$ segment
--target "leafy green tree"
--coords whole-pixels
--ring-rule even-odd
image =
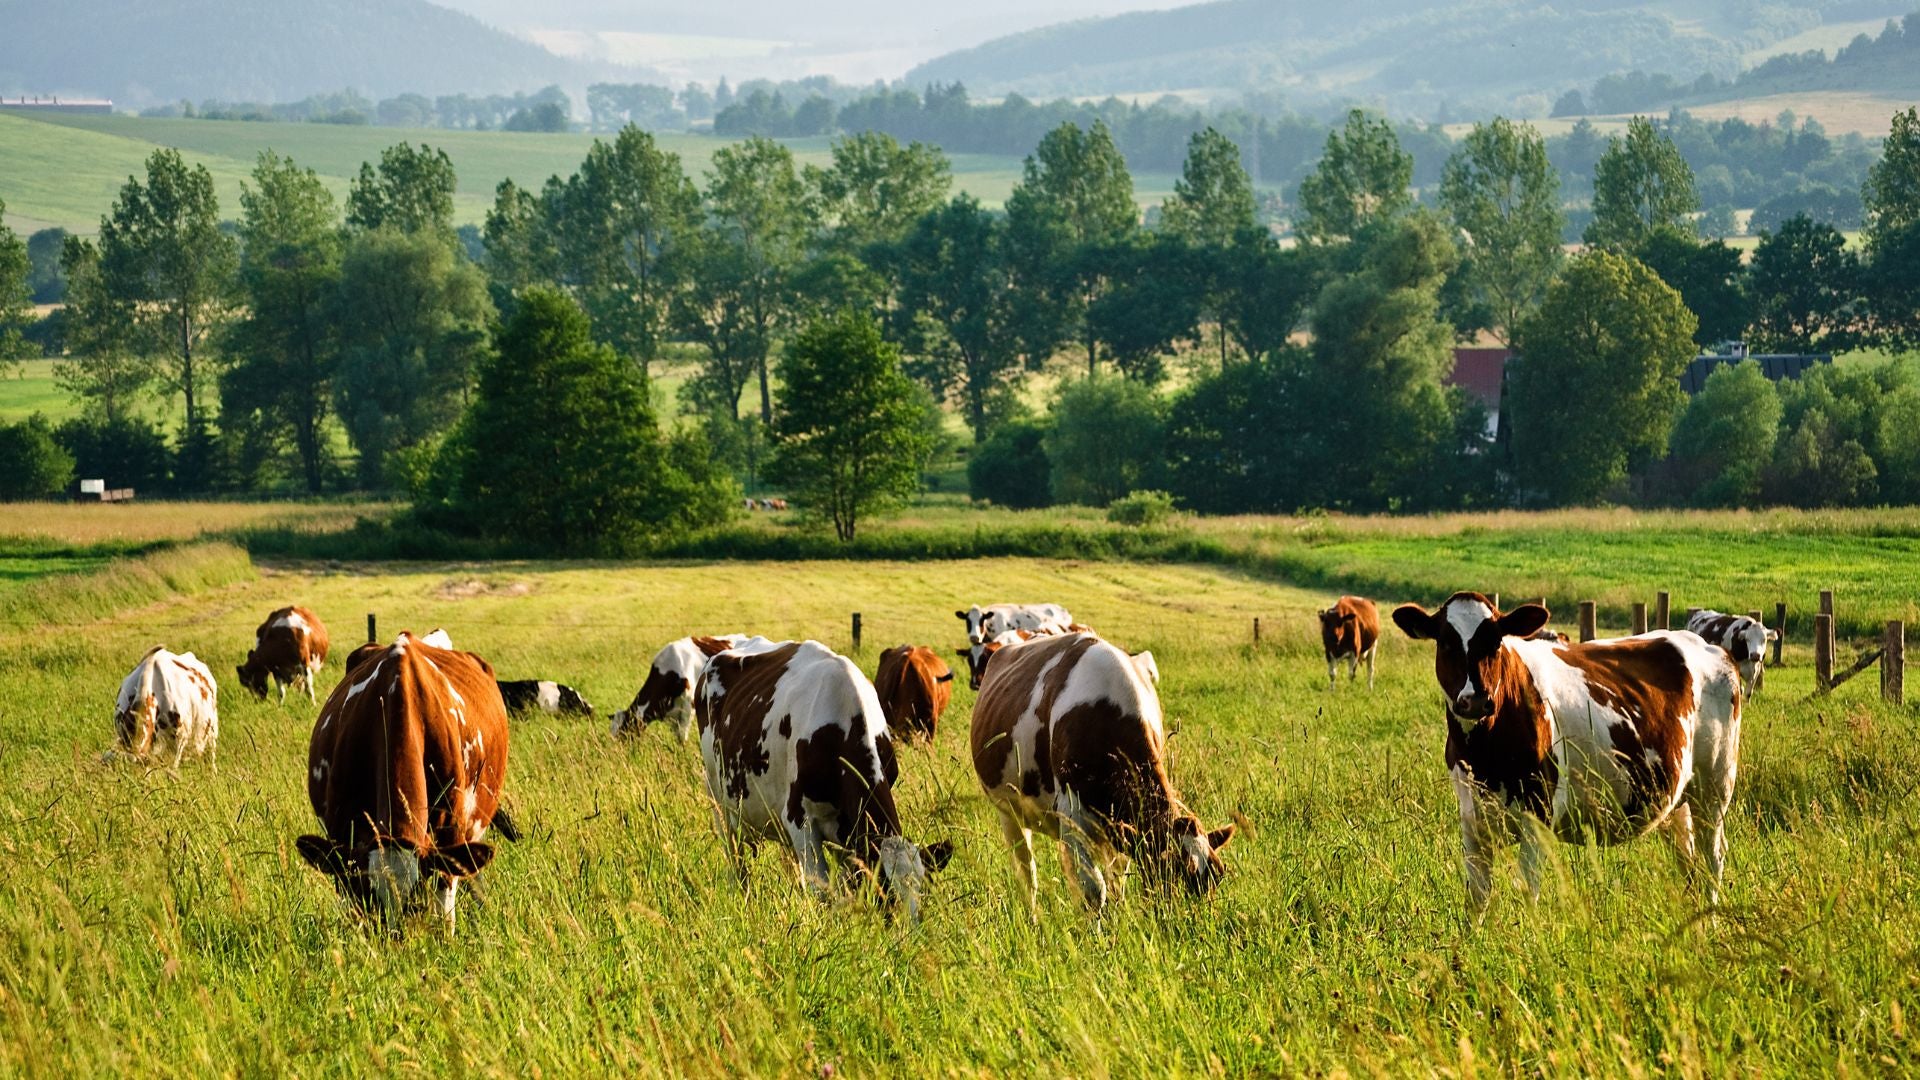
[[[37,413],[26,420],[13,424],[0,424],[0,500],[10,501],[51,497],[60,494],[74,478],[74,458],[54,440],[51,428],[43,415]]]
[[[805,188],[789,149],[767,138],[754,137],[715,152],[707,195],[710,228],[720,243],[734,247],[733,261],[743,270],[737,302],[750,331],[746,339],[758,380],[762,421],[772,423],[773,413],[769,359],[775,335],[784,326],[790,311],[792,277],[803,261],[810,229]]]
[[[1883,238],[1920,223],[1920,108],[1909,107],[1893,116],[1890,132],[1883,143],[1880,160],[1870,166],[1862,198],[1868,214],[1867,244],[1870,252],[1875,252]]]
[[[808,512],[831,522],[840,541],[854,540],[859,522],[903,502],[920,488],[922,466],[932,446],[925,422],[930,406],[924,393],[903,372],[898,348],[886,341],[877,323],[865,313],[846,311],[803,326],[786,351],[781,367],[784,389],[771,431],[776,451],[772,474]]]
[[[453,233],[453,198],[457,185],[454,167],[445,150],[402,143],[383,150],[379,164],[363,163],[350,189],[347,205],[347,226],[356,231],[372,231],[384,228],[405,232],[429,232],[450,238]]]
[[[269,151],[259,157],[250,186],[243,187],[241,235],[245,247],[240,272],[245,314],[234,324],[234,352],[238,359],[222,378],[223,415],[233,418],[254,413],[269,432],[290,432],[308,492],[320,491],[327,450],[325,423],[330,411],[332,377],[338,357],[338,328],[333,307],[339,289],[343,249],[336,203],[316,173]]]
[[[1719,240],[1700,242],[1693,234],[1662,225],[1644,236],[1633,254],[1679,293],[1696,320],[1695,343],[1704,346],[1739,338],[1752,320],[1753,306],[1748,296],[1740,252]]]
[[[1691,234],[1689,215],[1700,208],[1691,168],[1669,135],[1659,130],[1645,117],[1634,117],[1624,138],[1614,137],[1597,163],[1594,179],[1593,220],[1584,234],[1587,244],[1629,251],[1638,249],[1648,235],[1663,227]]]
[[[1221,362],[1225,364],[1229,331],[1226,307],[1235,299],[1236,273],[1243,260],[1234,258],[1239,245],[1258,245],[1271,239],[1258,227],[1252,181],[1242,163],[1238,146],[1210,126],[1190,137],[1182,175],[1162,209],[1161,231],[1202,256],[1178,268],[1184,276],[1174,283],[1183,286],[1183,293],[1197,290],[1203,307],[1199,317],[1214,324]]]
[[[1106,253],[1108,284],[1089,306],[1087,318],[1092,335],[1107,342],[1116,368],[1128,377],[1156,385],[1165,374],[1165,358],[1182,340],[1198,340],[1208,301],[1207,281],[1211,265],[1205,254],[1171,236],[1136,233]]]
[[[65,241],[70,234],[64,227],[52,227],[36,231],[27,239],[27,251],[31,268],[28,284],[33,302],[40,304],[56,304],[65,301],[66,281],[60,264]]]
[[[411,233],[385,228],[353,235],[345,250],[338,293],[342,351],[334,383],[335,408],[359,456],[360,484],[370,488],[386,484],[388,459],[392,454],[423,445],[452,425],[468,398],[474,363],[484,348],[485,328],[494,313],[481,273],[431,230]]]
[[[967,470],[970,497],[975,500],[1015,509],[1043,508],[1051,505],[1051,466],[1044,446],[1049,427],[1046,421],[1019,416],[1004,422],[974,448],[968,459]]]
[[[770,351],[775,323],[761,303],[763,282],[747,248],[719,229],[707,229],[693,235],[679,249],[672,267],[678,283],[673,310],[674,324],[685,338],[702,346],[707,354],[701,371],[684,391],[702,412],[720,411],[731,420],[739,420],[741,397]]]
[[[1172,402],[1167,426],[1166,455],[1169,466],[1169,488],[1184,507],[1203,513],[1218,514],[1287,511],[1303,508],[1299,441],[1278,436],[1301,423],[1297,389],[1310,362],[1292,349],[1285,354],[1255,353],[1247,363],[1230,365],[1204,375]]]
[[[868,260],[875,249],[901,242],[921,218],[941,207],[951,186],[951,164],[938,146],[915,142],[904,147],[890,135],[866,130],[834,141],[830,167],[807,166],[803,173],[817,219],[831,247]]]
[[[1597,500],[1635,468],[1662,456],[1685,399],[1678,378],[1696,353],[1693,337],[1697,322],[1677,292],[1636,259],[1595,248],[1571,260],[1550,289],[1540,308],[1521,323],[1517,337],[1519,354],[1508,366],[1508,408],[1512,416],[1515,471],[1520,483],[1553,503],[1583,503]]]
[[[565,292],[536,286],[522,295],[511,318],[496,328],[491,353],[481,361],[472,406],[435,465],[446,512],[467,529],[485,536],[536,543],[544,549],[622,553],[653,535],[682,533],[724,520],[738,491],[712,464],[704,446],[675,446],[661,431],[651,407],[645,376],[608,346],[594,342],[588,317]]]
[[[1920,500],[1920,380],[1910,380],[1884,396],[1875,435],[1873,454],[1882,477],[1883,493],[1888,500],[1898,505],[1912,505]]]
[[[1680,495],[1695,506],[1748,506],[1758,495],[1767,463],[1772,459],[1783,411],[1777,391],[1755,363],[1738,363],[1720,367],[1709,376],[1703,390],[1692,398],[1673,433],[1672,449]]]
[[[1864,276],[1873,337],[1882,345],[1905,350],[1920,349],[1920,110],[1910,108],[1895,115],[1879,161],[1870,170],[1864,193],[1868,222]]]
[[[901,246],[902,311],[927,332],[918,335],[928,380],[940,395],[957,394],[976,444],[986,439],[991,420],[1008,405],[1021,374],[1013,273],[1005,224],[970,195],[960,195],[921,219]]]
[[[84,238],[69,235],[63,247],[62,264],[67,283],[65,336],[67,357],[55,366],[55,382],[71,397],[81,402],[84,413],[113,425],[125,421],[141,399],[147,396],[160,376],[159,363],[142,347],[133,302],[115,294],[106,281],[98,248]]]
[[[1862,285],[1858,257],[1849,249],[1844,235],[1838,229],[1797,214],[1774,232],[1762,235],[1748,268],[1748,288],[1755,309],[1748,339],[1755,351],[1802,353],[1845,347],[1855,318]]]
[[[1343,128],[1328,135],[1321,160],[1299,186],[1293,229],[1305,242],[1325,243],[1353,238],[1371,220],[1395,217],[1414,205],[1410,190],[1413,174],[1413,157],[1403,150],[1390,122],[1355,108],[1350,111]]]
[[[1165,403],[1148,386],[1138,381],[1107,376],[1091,376],[1063,384],[1054,403],[1051,426],[1042,443],[1052,470],[1051,483],[1054,501],[1103,507],[1133,491],[1164,487]]]
[[[1087,322],[1088,309],[1106,287],[1104,255],[1119,245],[1139,226],[1130,173],[1105,124],[1096,122],[1088,131],[1069,121],[1048,132],[1024,163],[1022,178],[1007,200],[1008,235],[1024,309],[1020,319],[1024,353],[1034,357],[1047,357],[1062,343],[1077,339],[1086,347],[1090,375],[1098,369],[1099,341]]]
[[[560,259],[551,220],[555,215],[550,209],[565,189],[557,177],[551,180],[546,199],[522,188],[508,178],[497,186],[495,200],[482,225],[484,262],[491,281],[502,291],[495,297],[499,301],[528,286],[561,280]]]
[[[1315,293],[1315,278],[1308,267],[1309,253],[1299,248],[1282,248],[1277,240],[1263,228],[1243,237],[1216,258],[1221,293],[1217,315],[1224,329],[1244,355],[1253,360],[1282,349],[1304,320]]]
[[[27,342],[24,333],[31,319],[29,280],[32,272],[32,265],[25,243],[5,223],[5,202],[0,199],[0,376],[4,376],[15,361],[33,351]]]
[[[1474,299],[1491,311],[1494,333],[1511,347],[1514,326],[1539,303],[1560,263],[1564,216],[1559,207],[1558,176],[1548,158],[1544,139],[1532,126],[1497,117],[1488,124],[1476,124],[1446,165],[1440,186],[1440,201],[1467,242],[1462,274]]]

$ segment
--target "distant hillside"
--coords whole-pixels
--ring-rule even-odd
[[[1912,0],[1786,0],[1768,5],[1740,0],[1438,0],[1346,0],[1219,0],[1169,11],[1137,13],[1071,23],[1003,38],[923,64],[907,76],[908,85],[958,81],[982,96],[1017,92],[1028,96],[1138,94],[1180,91],[1277,91],[1293,103],[1368,101],[1403,115],[1483,114],[1494,109],[1544,115],[1558,93],[1622,71],[1657,70],[1692,78],[1708,72],[1727,79],[1740,71],[1742,55],[1829,22],[1900,14]]]
[[[1741,74],[1734,82],[1686,99],[1704,102],[1789,93],[1836,91],[1868,92],[1910,97],[1920,93],[1920,12],[1913,12],[1900,21],[1891,21],[1877,36],[1860,35],[1830,58],[1819,50],[1776,56]]]
[[[27,93],[104,96],[134,107],[179,100],[286,101],[349,86],[377,97],[412,91],[430,94],[524,90],[555,83],[584,84],[591,74],[582,67],[466,16],[421,0],[0,0],[0,95]]]

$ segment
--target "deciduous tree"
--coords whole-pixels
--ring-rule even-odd
[[[1748,268],[1749,291],[1755,308],[1747,340],[1756,351],[1803,353],[1846,346],[1859,307],[1861,285],[1859,261],[1838,229],[1797,214],[1774,232],[1762,235]]]
[[[1107,285],[1103,258],[1139,226],[1130,173],[1105,124],[1096,122],[1088,131],[1069,121],[1050,131],[1025,161],[1022,178],[1007,201],[1009,237],[1023,302],[1022,326],[1023,352],[1044,357],[1064,342],[1078,339],[1086,348],[1090,374],[1098,369],[1099,341],[1087,323],[1087,311]]]
[[[405,232],[429,232],[451,238],[453,231],[453,197],[457,185],[454,167],[446,152],[423,144],[417,147],[402,142],[383,151],[378,165],[363,163],[351,187],[347,204],[347,224],[352,230],[371,231],[384,228]]]
[[[789,149],[767,138],[754,137],[715,152],[707,194],[710,227],[717,242],[735,247],[743,276],[738,298],[741,314],[749,326],[748,345],[758,380],[762,421],[770,423],[774,412],[768,363],[774,337],[788,316],[791,278],[802,262],[810,229],[805,190]]]
[[[1544,141],[1533,127],[1497,117],[1488,124],[1476,124],[1444,167],[1440,200],[1466,242],[1462,272],[1472,297],[1492,313],[1493,329],[1502,342],[1511,346],[1514,326],[1539,303],[1560,262],[1564,217],[1559,208],[1558,176],[1548,158]]]
[[[1300,184],[1293,224],[1295,232],[1307,242],[1326,243],[1353,238],[1371,220],[1394,217],[1412,206],[1413,159],[1402,148],[1389,121],[1356,108],[1350,111],[1342,129],[1329,133],[1321,160]]]
[[[1649,234],[1664,227],[1691,234],[1690,215],[1700,207],[1691,168],[1670,136],[1659,130],[1645,117],[1634,117],[1624,137],[1613,137],[1596,165],[1594,179],[1593,220],[1584,234],[1587,244],[1629,251],[1637,249]]]

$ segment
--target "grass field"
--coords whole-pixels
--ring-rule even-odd
[[[1395,636],[1382,645],[1380,689],[1326,691],[1310,613],[1328,595],[1221,567],[1056,560],[246,565],[234,548],[216,544],[157,552],[41,593],[93,592],[0,628],[0,763],[0,1074],[391,1073],[730,1075],[1160,1075],[1357,1072],[1395,1074],[1910,1073],[1917,1063],[1908,1019],[1920,1006],[1920,879],[1912,865],[1920,750],[1912,712],[1879,705],[1867,677],[1810,706],[1806,653],[1796,646],[1748,712],[1724,907],[1706,913],[1657,837],[1620,849],[1563,848],[1540,902],[1530,904],[1507,857],[1486,922],[1463,924],[1455,818],[1428,653]],[[692,630],[750,630],[847,646],[847,612],[863,612],[869,672],[880,647],[904,640],[952,646],[958,604],[1001,597],[1048,597],[1161,665],[1175,781],[1206,822],[1243,821],[1224,888],[1207,903],[1140,892],[1137,881],[1099,924],[1078,911],[1054,861],[1043,858],[1042,919],[1026,921],[1003,844],[964,757],[964,680],[934,748],[905,751],[901,795],[910,833],[958,843],[919,928],[889,923],[862,901],[809,901],[775,852],[763,850],[744,893],[727,870],[701,791],[698,755],[662,730],[616,745],[597,722],[517,721],[506,798],[531,836],[502,850],[449,939],[425,925],[387,942],[347,915],[290,842],[313,827],[302,782],[311,708],[260,705],[228,686],[218,772],[190,764],[177,779],[101,762],[117,680],[158,640],[230,673],[264,611],[294,600],[318,610],[342,647],[376,611],[383,633],[443,626],[507,677],[559,677],[606,710],[625,704],[659,643]],[[1219,531],[1308,531],[1321,554],[1346,546],[1362,579],[1393,561],[1431,559],[1420,575],[1549,573],[1565,559],[1578,579],[1641,592],[1666,584],[1684,526],[1737,533],[1733,518],[1641,524],[1601,514],[1544,521],[1513,515],[1468,521],[1220,521]],[[1848,587],[1912,595],[1911,554],[1869,542],[1912,528],[1903,516],[1749,520],[1748,541],[1689,571],[1702,592],[1746,596],[1753,563],[1799,534],[1772,574],[1820,574],[1860,560],[1882,578]],[[1527,541],[1536,524],[1601,540],[1575,552]],[[1427,586],[1380,598],[1438,599]]]
[[[447,150],[459,176],[455,215],[460,223],[480,223],[500,181],[509,178],[536,190],[549,175],[573,173],[584,156],[593,136],[403,129],[299,123],[255,123],[111,116],[29,118],[0,114],[0,196],[8,205],[9,223],[19,232],[54,224],[91,234],[129,174],[143,173],[145,159],[157,145],[179,148],[193,162],[206,164],[215,177],[223,215],[238,216],[240,187],[261,151],[271,148],[320,173],[336,195],[343,196],[359,166],[397,142],[424,142]],[[955,187],[997,207],[1020,176],[1021,161],[1013,157],[964,154],[953,156]],[[664,132],[657,137],[664,148],[679,154],[688,173],[700,180],[724,138]],[[1147,174],[1136,177],[1136,192],[1143,203],[1158,203],[1173,189],[1171,175]],[[830,159],[828,138],[786,140],[802,164],[824,164]]]

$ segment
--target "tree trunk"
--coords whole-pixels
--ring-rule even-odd
[[[181,379],[184,398],[186,427],[190,432],[194,429],[197,413],[195,395],[192,348],[191,341],[191,316],[183,306],[179,315],[179,322],[182,352]]]
[[[1089,378],[1097,375],[1098,354],[1097,349],[1097,338],[1090,329],[1086,337],[1086,347],[1088,355],[1088,370]]]
[[[769,366],[767,354],[763,351],[757,361],[759,389],[761,404],[761,416],[763,423],[771,424],[772,416],[769,377]]]

